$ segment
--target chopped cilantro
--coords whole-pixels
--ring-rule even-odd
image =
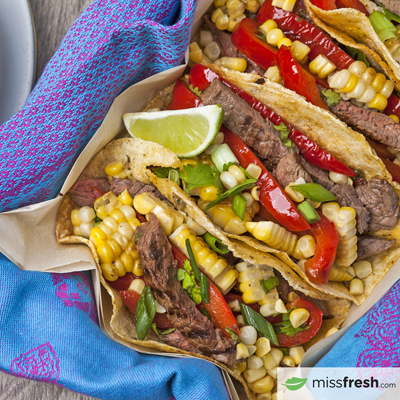
[[[278,334],[285,334],[291,337],[295,335],[299,332],[304,331],[310,328],[311,325],[306,326],[306,322],[300,326],[296,328],[294,328],[290,321],[290,313],[297,307],[292,307],[289,311],[283,314],[282,315],[282,322],[274,324],[274,328]]]
[[[195,167],[189,164],[183,165],[183,171],[180,172],[180,177],[185,183],[185,191],[187,194],[191,190],[198,187],[209,186],[213,185],[221,191],[223,190],[223,186],[219,178],[220,174],[214,165],[211,166],[207,164],[198,161]]]
[[[165,335],[173,332],[174,330],[175,332],[175,328],[173,328],[166,330],[158,332],[157,328],[155,323],[152,323],[151,326],[154,332],[156,333],[160,340],[165,340],[159,335]]]
[[[189,84],[189,89],[195,94],[199,97],[200,97],[200,96],[202,92],[203,91],[201,91],[196,87],[195,89],[192,84]]]
[[[275,287],[279,284],[279,280],[276,276],[272,276],[274,277],[271,277],[266,280],[260,280],[260,283],[266,294]]]
[[[328,90],[322,90],[322,92],[323,96],[327,99],[327,103],[328,107],[332,107],[338,104],[341,99],[340,95],[331,89]]]
[[[150,169],[152,170],[152,171],[157,177],[162,178],[168,178],[170,167],[162,167],[158,166]]]
[[[263,33],[260,29],[258,29],[256,30],[260,33],[255,35],[255,36],[264,41],[268,43],[267,40],[266,36]]]
[[[281,140],[284,145],[292,150],[292,142],[289,138],[289,135],[290,131],[288,126],[281,122],[279,126],[274,125],[274,128],[279,131],[281,136]]]

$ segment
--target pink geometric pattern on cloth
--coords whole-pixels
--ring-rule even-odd
[[[51,383],[57,383],[60,373],[60,363],[56,353],[49,342],[22,354],[13,360],[10,369],[12,374],[25,378],[39,380]]]
[[[80,272],[75,272],[70,274],[59,274],[53,273],[51,274],[54,286],[56,286],[56,296],[61,299],[66,307],[76,307],[84,312],[89,314],[90,318],[98,325],[98,321],[94,297],[93,289],[87,276]],[[72,285],[76,285],[76,288],[80,290],[83,294],[71,290],[74,290]],[[83,281],[76,283],[79,279]],[[86,298],[82,300],[81,295]],[[89,290],[90,294],[87,294]]]
[[[390,291],[374,307],[373,312],[369,312],[365,321],[361,329],[354,337],[367,337],[366,348],[359,354],[357,362],[357,367],[400,367],[400,326],[399,322],[400,318],[399,312],[400,296],[400,285],[394,285]]]

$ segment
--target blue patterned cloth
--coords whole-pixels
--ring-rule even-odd
[[[180,64],[187,47],[196,4],[195,0],[96,0],[81,16],[72,27],[55,55],[49,63],[22,111],[0,128],[0,212],[47,200],[55,196],[77,157],[96,131],[115,97],[130,85],[154,74]],[[99,328],[93,297],[90,275],[82,273],[62,274],[40,273],[21,271],[0,253],[0,370],[17,376],[49,382],[98,398],[114,400],[125,399],[229,399],[219,369],[203,360],[142,355],[109,339]]]

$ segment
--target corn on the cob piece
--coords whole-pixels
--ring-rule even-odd
[[[91,229],[95,226],[95,218],[96,214],[92,207],[85,206],[79,209],[74,209],[71,213],[71,221],[74,227],[74,234],[76,235],[83,236],[89,239]]]
[[[234,71],[243,72],[247,69],[247,63],[246,59],[238,57],[222,57],[220,58],[214,62],[216,65],[221,66]],[[228,26],[228,30],[230,30],[229,28]]]
[[[251,221],[252,217],[258,212],[259,208],[259,204],[256,202],[251,203],[250,207],[246,207],[246,213],[245,211],[244,221],[240,220],[232,210],[232,201],[223,202],[215,206],[208,210],[204,210],[209,203],[210,202],[199,199],[198,204],[199,208],[203,210],[210,218],[214,223],[222,228],[226,232],[239,235],[244,233],[247,231],[244,225],[244,222]]]
[[[171,234],[168,239],[184,254],[188,257],[185,241],[189,239],[194,256],[195,259],[201,271],[211,279],[224,294],[228,292],[236,283],[238,272],[229,265],[224,258],[219,257],[204,241],[202,238],[197,237],[196,233],[190,229],[187,225],[183,224]]]
[[[137,276],[144,275],[139,264],[138,255],[133,242],[134,231],[138,225],[140,227],[140,222],[134,216],[135,212],[131,206],[122,204],[117,197],[110,192],[96,200],[95,204],[100,208],[110,204],[116,206],[120,203],[120,209],[124,209],[125,213],[112,207],[107,208],[111,215],[105,217],[98,227],[93,227],[90,232],[90,239],[95,247],[105,279],[113,281],[129,272],[133,272]],[[130,218],[126,218],[125,214]]]
[[[309,67],[311,72],[317,75],[318,75],[319,78],[323,79],[325,78],[336,69],[336,67],[328,58],[323,55],[319,54],[314,60],[310,62]]]
[[[345,268],[341,267],[339,267],[335,264],[333,264],[330,274],[329,279],[329,281],[341,282],[344,281],[351,281],[353,278],[353,276],[347,272]]]
[[[298,239],[297,236],[276,224],[270,221],[260,221],[258,222],[245,222],[244,224],[246,228],[255,238],[264,242],[271,247],[285,252],[292,256]]]

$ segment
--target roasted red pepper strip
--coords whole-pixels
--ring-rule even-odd
[[[333,224],[321,213],[317,211],[321,219],[311,225],[310,231],[316,242],[316,249],[314,257],[305,262],[305,270],[308,277],[312,282],[326,284],[328,281],[331,269],[336,256],[338,241],[338,234]]]
[[[172,94],[172,99],[168,106],[168,110],[178,110],[203,106],[201,100],[193,93],[185,85],[181,80],[178,80],[175,85]]]
[[[363,13],[368,17],[369,17],[369,14],[367,10],[362,3],[358,0],[336,0],[336,4],[337,8],[352,8],[359,11]]]
[[[200,64],[195,64],[192,68],[189,77],[189,83],[201,90],[205,90],[214,79],[219,79],[235,93],[249,104],[254,109],[260,113],[264,119],[268,119],[275,125],[282,123],[289,127],[290,131],[289,137],[296,145],[306,160],[312,164],[324,169],[349,176],[355,177],[356,175],[352,170],[333,157],[305,135],[297,130],[259,101],[206,67]]]
[[[127,272],[124,276],[120,277],[119,277],[114,281],[110,281],[106,280],[107,283],[113,288],[119,291],[122,290],[127,290],[134,279],[139,279],[144,280],[144,278],[135,276],[132,272]]]
[[[236,47],[245,55],[265,70],[274,65],[277,52],[277,49],[255,35],[260,35],[258,29],[260,24],[256,21],[249,18],[244,18],[238,25],[232,33],[231,38],[232,43]]]
[[[124,303],[135,316],[136,314],[136,308],[139,301],[141,295],[137,292],[133,290],[121,290],[120,294]],[[167,317],[165,313],[161,314],[160,313],[156,313],[153,321],[159,329],[171,329],[174,327]]]
[[[304,298],[298,297],[292,302],[286,305],[288,310],[289,310],[293,307],[306,309],[309,312],[310,316],[306,323],[306,325],[310,327],[306,330],[297,333],[292,337],[285,334],[276,334],[279,343],[279,347],[291,347],[300,345],[305,343],[311,340],[318,332],[321,327],[323,318],[323,312],[315,305],[310,301]],[[271,346],[276,347],[275,345],[271,344]]]
[[[298,40],[309,46],[311,50],[308,56],[312,60],[320,54],[325,55],[330,61],[334,63],[338,70],[347,68],[355,61],[342,50],[324,33],[319,29],[295,14],[277,7],[272,6],[272,0],[265,0],[257,15],[257,19],[260,24],[264,23],[267,19],[272,19],[277,23],[279,28],[284,32],[285,36],[293,41]]]
[[[388,99],[388,104],[384,111],[385,114],[388,115],[395,115],[399,117],[400,119],[400,99],[394,95],[392,94]]]
[[[387,159],[383,158],[382,159],[387,169],[392,176],[393,181],[400,183],[400,166]]]
[[[321,9],[324,10],[328,11],[336,9],[336,4],[335,0],[310,0],[312,4]]]
[[[239,331],[236,320],[226,301],[221,293],[211,280],[209,280],[209,304],[201,303],[209,314],[215,326],[221,329],[224,336],[226,337],[230,337],[229,333],[224,329],[227,328],[233,330],[239,336]],[[184,264],[187,259],[177,248],[172,245],[171,246],[172,255],[177,263],[177,268],[182,269]]]
[[[281,46],[277,55],[277,63],[281,77],[286,87],[305,97],[307,101],[308,101],[316,106],[329,110],[328,106],[326,104],[322,99],[314,77],[302,68],[300,64],[296,61],[292,55],[290,48],[286,46]]]
[[[282,189],[266,168],[250,148],[243,143],[240,138],[223,126],[220,131],[224,132],[224,142],[227,143],[243,168],[246,168],[251,163],[255,164],[261,167],[262,171],[257,183],[260,188],[260,201],[273,216],[287,229],[291,231],[302,231],[308,229],[309,225],[297,209],[292,201]]]

